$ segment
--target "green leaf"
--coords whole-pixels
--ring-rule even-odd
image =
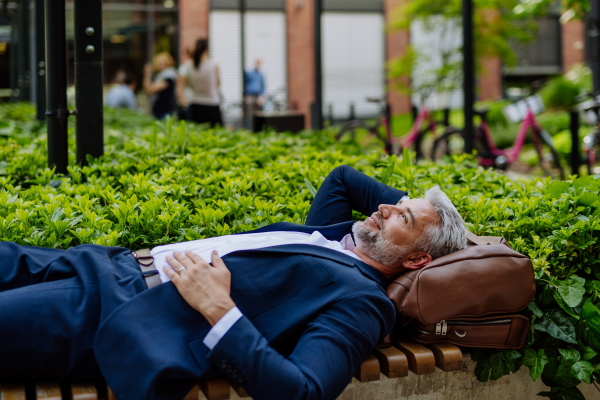
[[[575,362],[580,360],[580,354],[578,350],[574,349],[559,349],[560,354],[567,360],[574,360]]]
[[[539,323],[535,324],[535,328],[539,331],[548,333],[553,337],[564,341],[568,343],[576,344],[575,335],[575,331],[574,327],[561,310],[554,309],[545,313],[542,320]]]
[[[501,352],[494,354],[490,359],[491,372],[490,377],[491,380],[496,380],[500,378],[504,375],[504,366],[502,360],[503,356]]]
[[[568,306],[573,307],[577,306],[582,300],[585,293],[585,279],[581,278],[577,276],[571,276],[559,283],[557,289],[559,293],[565,302]]]
[[[543,313],[536,304],[535,302],[531,302],[528,306],[528,309],[537,317],[542,319]]]
[[[580,319],[579,315],[576,314],[571,307],[568,306],[558,292],[559,291],[554,291],[553,294],[556,301],[559,306],[567,313],[573,317],[578,320]]]
[[[387,167],[382,176],[381,182],[384,184],[387,184],[394,171],[395,166],[397,161],[397,158],[395,154],[393,155],[388,156],[388,160]]]
[[[571,185],[569,182],[559,181],[555,180],[548,185],[547,189],[547,193],[556,197],[560,196],[561,194],[566,192]]]
[[[536,352],[532,349],[527,349],[524,356],[523,361],[523,365],[529,367],[530,371],[530,375],[533,381],[536,381],[541,375],[543,371],[545,366],[548,362],[548,358],[545,354],[544,349],[540,349]]]
[[[582,308],[581,316],[583,320],[593,334],[600,340],[600,309],[593,304],[589,298]]]
[[[311,183],[305,177],[304,181],[309,191],[312,195],[314,197],[316,196],[317,192],[317,191]]]
[[[578,200],[578,205],[581,205],[587,207],[591,207],[596,201],[600,200],[600,196],[597,194],[589,192],[585,192]]]
[[[477,379],[481,382],[487,382],[490,376],[491,363],[490,358],[487,358],[481,361],[478,361],[474,372],[475,374]]]
[[[548,397],[552,400],[585,400],[585,398],[581,392],[575,387],[569,387],[571,388],[563,387],[552,387],[550,392],[540,392],[536,395],[544,397]]]
[[[589,362],[585,361],[579,361],[572,366],[572,370],[574,377],[575,377],[589,384],[590,384],[590,379],[594,371],[594,367]]]

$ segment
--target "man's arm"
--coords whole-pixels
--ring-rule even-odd
[[[345,388],[356,370],[376,344],[383,332],[387,333],[391,329],[393,322],[393,310],[383,296],[375,296],[371,293],[357,293],[356,296],[336,303],[330,308],[308,324],[290,356],[286,358],[273,349],[262,335],[246,317],[240,318],[207,356],[216,365],[231,379],[241,385],[254,399],[286,399],[295,400],[318,399],[335,399]]]
[[[208,344],[205,337],[204,344],[211,349],[208,359],[233,381],[241,385],[254,399],[280,399],[301,400],[314,399],[333,400],[341,393],[358,367],[373,348],[393,327],[395,312],[393,306],[383,292],[365,290],[345,299],[340,299],[306,325],[290,356],[286,358],[274,349],[248,318],[239,313],[235,321],[217,341]],[[235,305],[229,296],[230,275],[223,261],[214,252],[212,256],[212,266],[207,264],[198,256],[188,251],[189,257],[180,253],[175,254],[175,258],[168,258],[169,263],[176,271],[184,267],[180,275],[170,268],[165,269],[177,289],[187,303],[198,311],[216,328],[221,319],[227,319],[228,310],[236,311]]]
[[[336,168],[329,174],[320,187],[308,213],[305,225],[316,226],[324,226],[352,220],[352,210],[358,211],[365,215],[369,215],[377,211],[380,204],[395,204],[404,196],[408,194],[404,191],[398,190],[385,185],[347,165]]]

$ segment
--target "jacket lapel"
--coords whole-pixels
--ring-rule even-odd
[[[354,221],[345,222],[326,226],[310,226],[295,224],[287,222],[281,222],[265,226],[251,231],[240,233],[241,234],[266,232],[281,231],[290,231],[301,232],[311,234],[315,231],[319,231],[327,240],[341,240],[346,235],[350,233]]]
[[[250,250],[242,250],[234,253],[238,254],[244,252],[269,252],[290,254],[290,253],[314,256],[327,259],[352,267],[357,267],[364,276],[374,281],[384,288],[388,287],[389,281],[381,273],[369,265],[348,255],[346,255],[338,251],[319,246],[303,244],[293,244],[289,245],[282,245]],[[226,262],[226,255],[224,259]],[[302,225],[296,225],[300,227]],[[314,228],[311,232],[315,230]]]

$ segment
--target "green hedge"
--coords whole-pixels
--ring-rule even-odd
[[[482,170],[469,156],[459,156],[439,164],[413,165],[407,155],[398,162],[395,157],[384,158],[377,144],[335,144],[332,132],[289,134],[256,134],[167,123],[158,126],[143,118],[133,124],[127,122],[134,115],[111,112],[107,118],[106,155],[83,168],[74,166],[73,148],[68,176],[56,175],[46,167],[45,127],[31,128],[33,117],[7,120],[5,105],[0,110],[0,127],[0,240],[10,240],[21,244],[65,248],[83,243],[93,243],[139,248],[238,232],[281,221],[303,223],[315,192],[329,171],[339,165],[348,164],[392,186],[408,190],[414,198],[435,184],[440,185],[461,212],[469,229],[479,235],[503,235],[515,249],[532,257],[538,288],[535,300],[524,313],[533,321],[525,348],[518,351],[479,350],[471,353],[477,362],[476,375],[479,380],[497,379],[526,365],[533,379],[540,378],[553,389],[545,395],[556,399],[583,399],[576,386],[580,382],[595,382],[600,378],[600,175],[553,182],[548,179],[514,180],[492,170]],[[34,112],[22,105],[21,113]]]

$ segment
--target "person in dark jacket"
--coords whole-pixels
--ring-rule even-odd
[[[159,53],[154,58],[153,63],[145,65],[144,70],[143,88],[145,93],[152,96],[152,114],[158,119],[164,119],[165,117],[174,113],[176,109],[176,104],[175,89],[178,77],[177,70],[174,68],[175,62],[172,56],[168,53]],[[152,79],[153,68],[157,75]]]

